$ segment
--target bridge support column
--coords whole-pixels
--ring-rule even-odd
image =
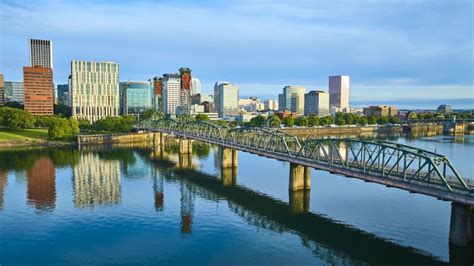
[[[233,168],[237,167],[238,163],[238,155],[237,150],[223,147],[219,147],[220,150],[221,168]]]
[[[305,190],[309,190],[311,185],[310,182],[310,167],[305,166],[292,163],[290,163],[290,171],[289,190],[292,191]]]
[[[178,157],[179,168],[183,169],[187,168],[191,168],[192,166],[192,154],[190,153],[179,153],[178,155],[179,159]]]
[[[236,186],[237,182],[237,167],[231,167],[227,168],[221,168],[221,174],[222,184],[225,186]]]
[[[180,138],[179,141],[179,154],[188,154],[192,153],[192,140],[188,139],[184,139]]]
[[[450,229],[449,240],[450,244],[461,246],[466,246],[470,240],[474,240],[474,206],[465,205],[452,202],[451,212]]]

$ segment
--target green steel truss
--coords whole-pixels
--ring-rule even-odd
[[[144,120],[140,126],[150,130],[156,130],[175,134],[191,138],[203,139],[215,143],[221,143],[244,149],[263,151],[298,159],[310,163],[316,163],[353,172],[363,173],[410,182],[415,182],[450,191],[466,191],[470,193],[474,192],[473,187],[466,182],[446,156],[406,145],[382,141],[372,141],[360,139],[338,138],[311,138],[301,141],[296,137],[270,128],[258,128],[242,127],[233,129],[211,122],[184,120],[179,121],[167,118],[159,120]]]

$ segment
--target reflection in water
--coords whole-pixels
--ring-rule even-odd
[[[181,219],[182,217],[181,226],[181,232],[184,234],[190,234],[192,231],[192,221],[194,205],[194,197],[192,193],[191,184],[190,184],[186,182],[181,182],[180,186],[181,200],[180,198],[181,208]]]
[[[155,205],[155,209],[158,211],[163,211],[164,207],[164,180],[162,174],[153,167],[152,166],[153,185],[154,191]]]
[[[28,188],[27,197],[30,204],[34,205],[36,209],[41,210],[54,210],[56,203],[56,188],[55,184],[56,174],[56,169],[54,164],[49,157],[40,157],[27,172],[28,184]]]
[[[120,202],[121,198],[121,184],[120,161],[114,160],[107,160],[101,159],[97,153],[82,153],[79,162],[73,169],[74,189],[74,200],[75,206],[80,208],[97,206],[107,204],[116,204]]]
[[[8,180],[8,173],[5,171],[0,170],[0,210],[3,210],[4,194],[4,189],[6,188]]]

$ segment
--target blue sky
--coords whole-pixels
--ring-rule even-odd
[[[239,84],[242,94],[275,95],[286,85],[305,85],[309,89],[327,89],[327,76],[343,73],[351,76],[351,99],[370,102],[413,98],[418,99],[470,99],[474,106],[474,39],[474,1],[468,0],[437,1],[433,0],[385,1],[368,0],[322,1],[307,0],[295,1],[266,0],[222,1],[54,1],[34,0],[12,1],[0,0],[1,36],[0,71],[4,73],[6,80],[22,80],[22,66],[28,65],[28,38],[51,39],[54,43],[54,78],[57,83],[65,82],[70,71],[70,61],[74,59],[117,61],[120,65],[120,79],[138,81],[176,70],[183,65],[193,69],[193,75],[201,79],[204,91],[210,91],[215,81],[225,80]]]

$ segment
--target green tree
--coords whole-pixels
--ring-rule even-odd
[[[284,116],[283,123],[286,127],[293,127],[295,120],[294,118],[290,116],[286,116],[285,118]]]
[[[311,127],[315,126],[319,126],[320,124],[320,117],[314,114],[311,114],[308,118],[308,126],[312,126]]]
[[[24,110],[24,105],[21,104],[15,101],[11,102],[8,102],[3,105],[3,107],[7,107],[11,108]]]
[[[398,116],[391,116],[393,117],[389,117],[388,122],[394,124],[400,124],[400,120]]]
[[[346,121],[345,121],[343,116],[338,116],[340,117],[336,117],[336,121],[335,121],[337,125],[341,126],[346,124]]]
[[[214,121],[218,124],[224,126],[229,126],[229,123],[227,121],[223,120],[216,120],[218,121]]]
[[[71,117],[72,114],[71,109],[69,106],[62,104],[56,104],[53,106],[53,110],[54,114],[64,117],[68,118]]]
[[[30,128],[34,127],[35,120],[34,116],[29,113],[24,111],[24,110],[6,107],[2,107],[1,109],[0,107],[0,116],[2,117],[1,121],[3,126],[10,129]]]
[[[208,115],[201,113],[199,115],[198,113],[195,117],[196,120],[199,121],[208,121],[209,119]]]
[[[71,135],[75,136],[76,135],[80,133],[79,123],[75,118],[71,117],[68,119],[69,123],[70,131]]]
[[[330,125],[334,123],[334,117],[330,116],[327,116],[320,118],[320,125],[326,126]]]
[[[417,113],[416,113],[412,111],[408,113],[407,116],[408,120],[414,120],[418,119]]]
[[[140,119],[143,120],[147,119],[154,118],[158,120],[163,118],[163,113],[152,108],[149,108],[140,114]]]
[[[38,127],[49,127],[53,121],[53,120],[57,118],[57,116],[36,116],[35,119],[35,126]]]
[[[82,131],[89,131],[93,129],[91,124],[89,120],[85,118],[80,118],[77,120],[79,127],[79,129]]]
[[[48,129],[48,136],[49,138],[54,140],[61,139],[72,136],[72,132],[69,120],[65,118],[57,118],[53,120]]]
[[[378,125],[379,124],[382,125],[387,124],[389,120],[388,117],[384,116],[380,117],[378,117],[376,121]]]
[[[308,126],[308,119],[304,116],[301,116],[297,117],[294,124],[298,126],[304,127]]]
[[[280,127],[280,126],[282,122],[278,116],[276,115],[272,115],[274,116],[269,116],[267,119],[267,123],[269,123],[269,126],[272,127]]]
[[[253,127],[261,127],[265,125],[266,123],[266,118],[261,115],[259,115],[254,117],[250,120],[250,124],[249,125]]]
[[[360,117],[358,125],[359,124],[363,126],[367,125],[368,121],[366,117]]]
[[[377,118],[374,116],[370,116],[366,119],[368,120],[368,124],[373,125],[375,125],[377,122]]]
[[[350,113],[344,113],[343,116],[345,123],[345,124],[349,125],[354,124],[354,115]]]

